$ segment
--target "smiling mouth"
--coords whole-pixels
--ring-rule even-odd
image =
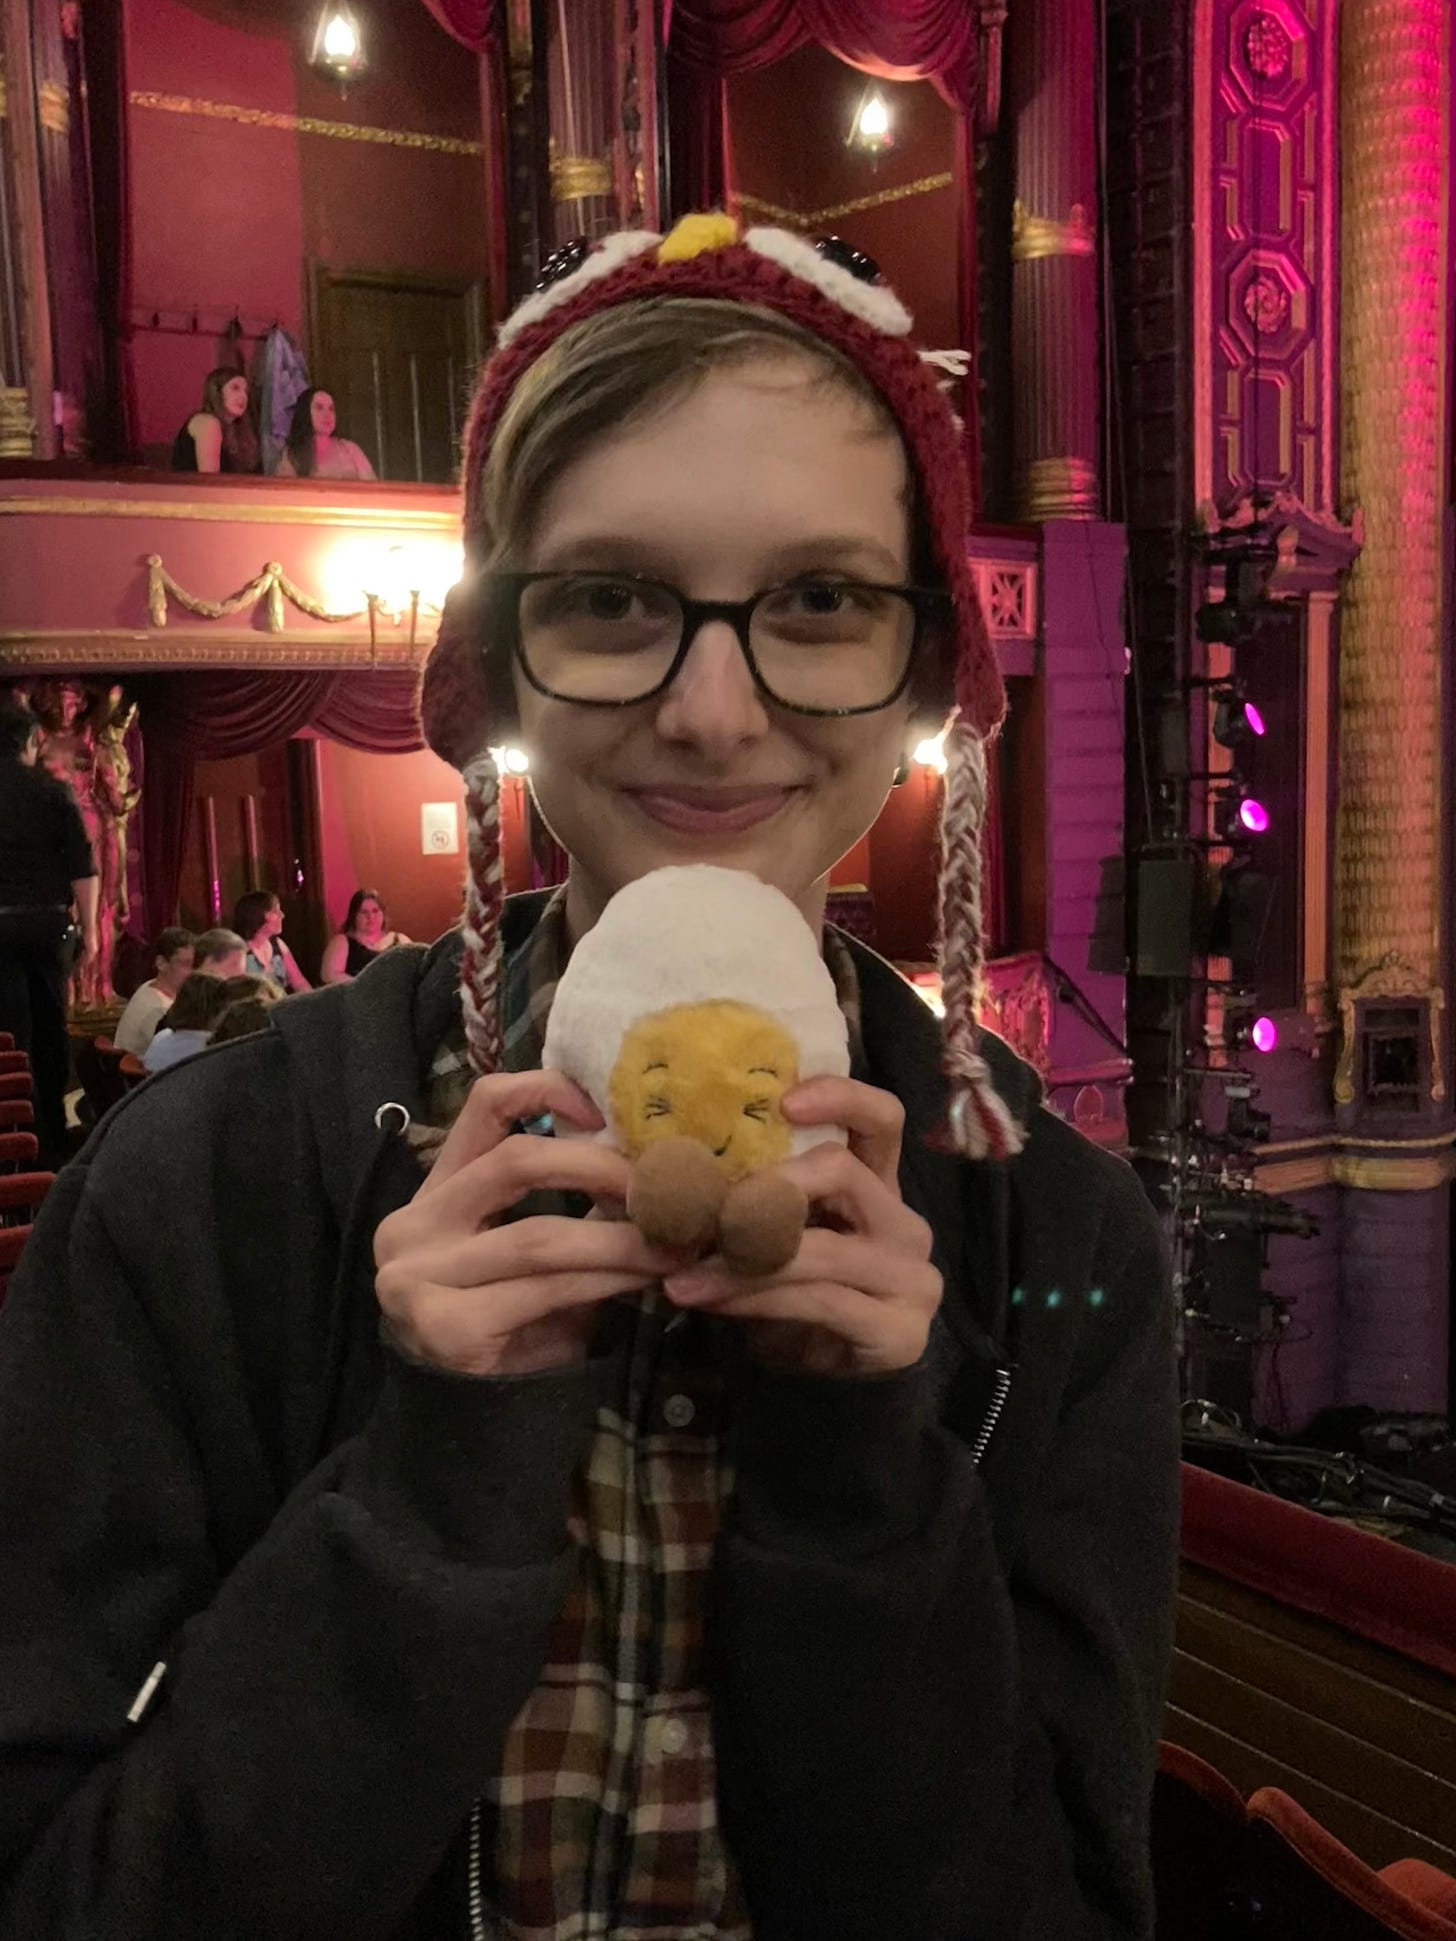
[[[659,825],[682,833],[708,835],[733,834],[758,826],[780,812],[800,791],[799,784],[773,787],[709,788],[685,787],[651,788],[631,788],[623,791],[639,810]]]

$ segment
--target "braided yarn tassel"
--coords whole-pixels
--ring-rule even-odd
[[[498,1072],[504,1063],[500,1003],[502,964],[500,925],[503,896],[499,793],[500,777],[495,757],[489,751],[480,753],[465,765],[468,873],[463,927],[464,941],[461,981],[462,1010],[471,1066],[478,1076]]]
[[[950,1082],[949,1126],[953,1148],[971,1160],[1010,1158],[1022,1149],[1025,1135],[996,1090],[990,1069],[979,1050],[978,1010],[984,966],[982,898],[983,850],[987,792],[985,742],[958,710],[947,732],[940,885],[940,962],[944,1011],[945,1069]]]

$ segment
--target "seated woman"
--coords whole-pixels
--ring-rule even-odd
[[[314,477],[330,480],[373,480],[375,475],[368,457],[356,443],[336,435],[337,416],[334,399],[328,391],[315,387],[304,391],[294,405],[288,437],[275,474],[280,477]]]
[[[377,893],[361,887],[352,896],[342,930],[329,940],[321,960],[321,981],[325,984],[351,982],[380,954],[394,947],[412,941],[401,931],[388,929],[385,909]]]
[[[168,1022],[156,1032],[141,1059],[149,1073],[161,1072],[206,1048],[220,1019],[234,1004],[257,996],[267,987],[266,981],[255,976],[219,978],[197,971],[186,979],[168,1014]]]
[[[276,893],[253,889],[240,897],[235,907],[233,928],[244,940],[247,946],[245,969],[250,974],[269,979],[280,992],[303,992],[314,988],[301,972],[291,951],[281,936],[283,917]]]
[[[260,443],[249,413],[250,395],[247,377],[231,366],[214,369],[205,380],[201,410],[193,414],[177,435],[172,448],[171,469],[182,472],[255,474],[262,471]]]

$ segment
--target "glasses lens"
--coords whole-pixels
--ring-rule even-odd
[[[766,594],[755,607],[750,629],[751,649],[765,687],[786,706],[826,711],[870,709],[886,704],[900,689],[910,665],[916,634],[916,608],[904,595],[874,586],[828,580],[793,583]]]
[[[531,582],[522,591],[519,619],[521,653],[531,680],[561,698],[583,702],[623,702],[647,695],[664,680],[682,637],[682,607],[670,590],[615,574],[563,574]]]

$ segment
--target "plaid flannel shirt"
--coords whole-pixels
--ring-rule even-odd
[[[568,1519],[578,1567],[551,1632],[539,1683],[508,1732],[500,1774],[486,1794],[494,1810],[493,1857],[480,1851],[487,1814],[472,1819],[471,1895],[476,1934],[542,1941],[748,1941],[751,1933],[718,1820],[715,1757],[703,1664],[705,1583],[732,1479],[720,1449],[725,1405],[726,1324],[672,1310],[659,1292],[606,1310],[600,1346],[612,1361],[609,1398],[601,1407]],[[568,954],[564,894],[558,894],[504,968],[505,1063],[512,1071],[538,1066],[548,1014]],[[432,1063],[427,1104],[436,1129],[453,1124],[471,1084],[463,1032],[456,1022]],[[836,932],[825,931],[825,954],[852,1036],[858,1037],[858,985],[851,954]]]

